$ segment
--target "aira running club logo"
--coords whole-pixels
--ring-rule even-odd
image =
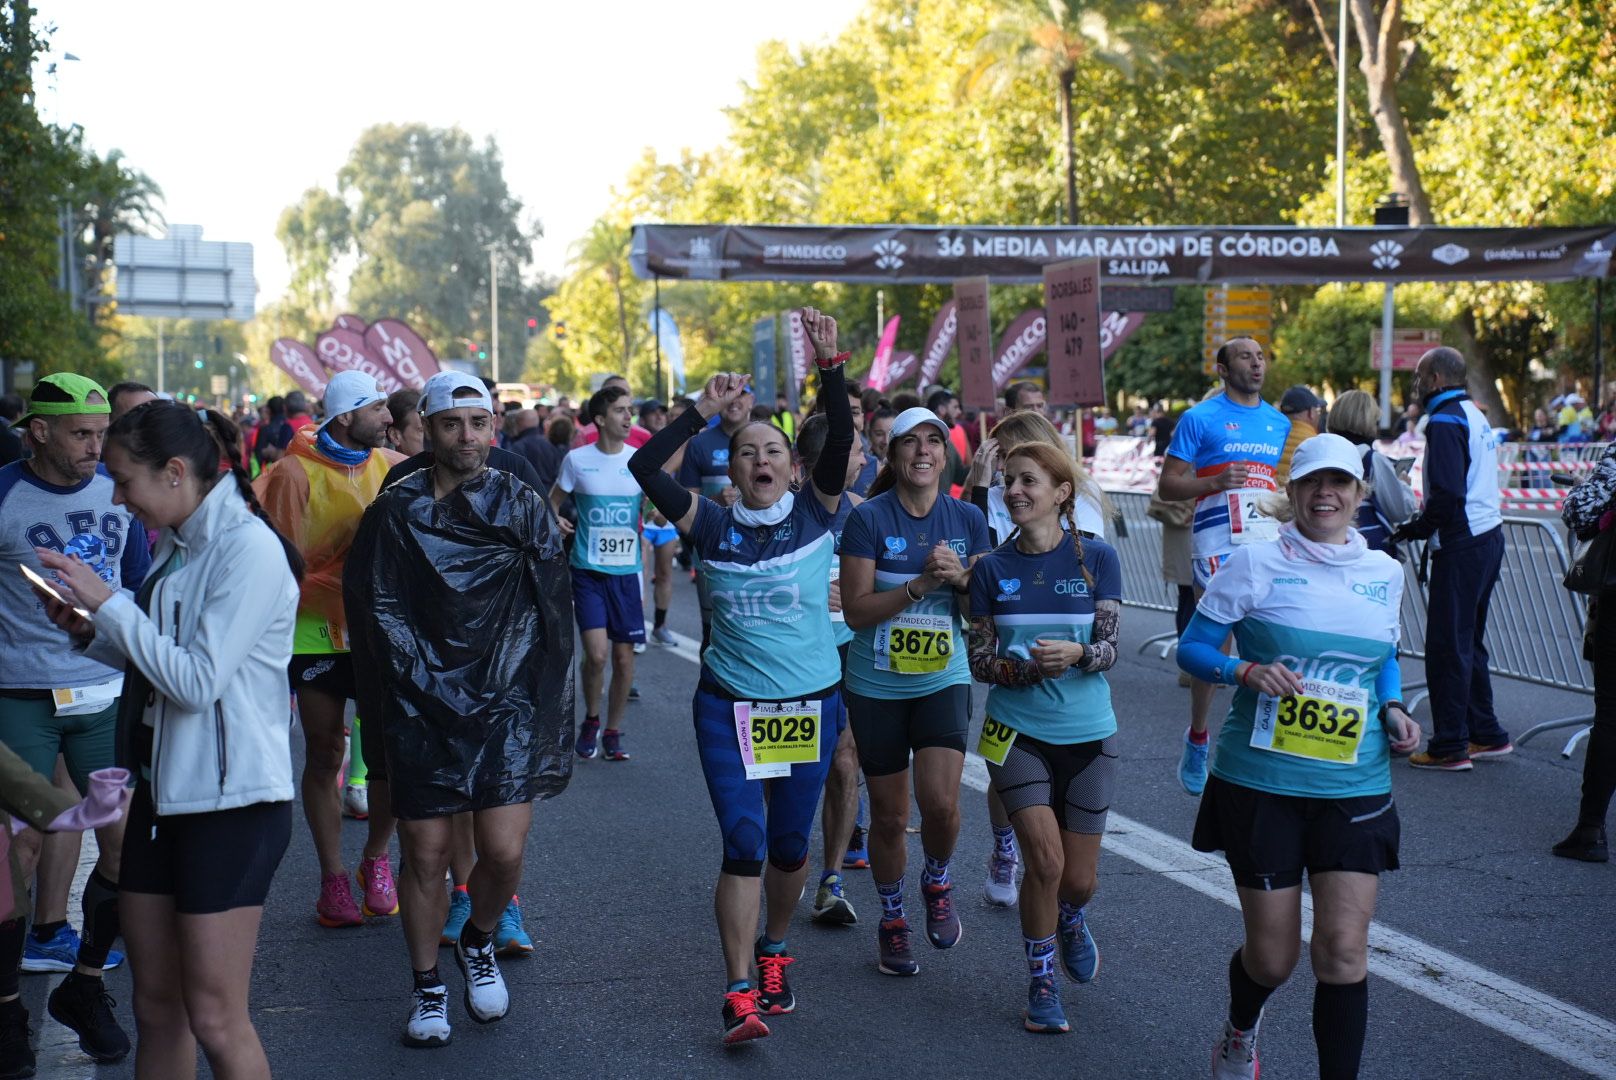
[[[1351,586],[1354,593],[1378,605],[1385,606],[1389,604],[1389,581],[1378,581],[1365,583],[1361,582],[1355,583]]]
[[[1020,600],[1021,596],[1017,595],[1021,586],[1020,578],[1010,578],[1008,579],[999,579],[998,584],[1001,591],[996,600],[1003,601]]]
[[[888,536],[884,541],[887,553],[890,558],[897,558],[903,555],[907,548],[907,540],[903,537]]]

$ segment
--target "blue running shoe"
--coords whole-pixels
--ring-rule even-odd
[[[578,756],[587,759],[595,758],[599,753],[598,739],[600,728],[599,719],[587,720],[581,725],[575,740],[575,749]]]
[[[1100,953],[1087,926],[1085,913],[1080,910],[1078,920],[1070,926],[1062,925],[1059,931],[1061,962],[1069,977],[1080,984],[1090,983],[1095,977],[1100,967]]]
[[[31,932],[26,934],[21,970],[27,973],[43,973],[70,972],[74,970],[81,941],[79,934],[71,925],[65,925],[47,942],[39,943]],[[103,970],[113,970],[124,963],[124,954],[116,950],[110,950]]]
[[[502,915],[494,934],[496,953],[500,955],[520,955],[532,953],[535,948],[523,925],[523,917],[517,897],[513,896]]]
[[[1032,979],[1029,987],[1027,1008],[1024,1014],[1024,1026],[1027,1031],[1037,1033],[1069,1033],[1070,1026],[1064,1013],[1058,987],[1053,977],[1041,976]]]
[[[849,843],[842,860],[842,869],[867,869],[869,865],[867,835],[865,828],[855,825],[850,836]]]
[[[1185,791],[1192,796],[1200,796],[1204,790],[1208,773],[1208,758],[1210,746],[1210,739],[1201,744],[1194,743],[1187,732],[1181,758],[1178,768],[1178,778]]]
[[[449,913],[440,940],[441,946],[453,946],[459,939],[471,912],[472,906],[469,895],[464,889],[456,888],[451,892]]]

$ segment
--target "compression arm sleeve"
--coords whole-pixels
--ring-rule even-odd
[[[855,436],[850,400],[847,393],[843,364],[820,370],[820,400],[824,402],[828,426],[826,440],[812,473],[812,483],[817,491],[833,499],[844,490],[848,461]]]
[[[691,407],[657,433],[630,457],[629,466],[631,474],[659,512],[670,522],[680,521],[690,510],[695,496],[670,475],[662,471],[662,467],[682,445],[706,428],[707,421],[696,408]]]
[[[1396,646],[1394,644],[1389,650],[1377,676],[1375,687],[1377,699],[1383,704],[1389,701],[1400,701],[1402,696],[1401,678]]]
[[[1203,681],[1216,684],[1236,685],[1239,667],[1244,661],[1237,657],[1226,656],[1220,649],[1230,633],[1231,625],[1219,622],[1197,611],[1181,636],[1177,651],[1178,664],[1182,670]]]

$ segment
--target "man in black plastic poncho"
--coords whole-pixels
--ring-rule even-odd
[[[473,1019],[484,1024],[504,1017],[510,1000],[498,968],[492,935],[520,880],[533,801],[559,793],[569,781],[574,704],[572,611],[560,530],[543,496],[508,473],[485,466],[497,426],[489,394],[478,380],[450,371],[430,379],[419,406],[433,449],[433,463],[386,488],[367,510],[348,556],[344,579],[362,716],[379,729],[404,861],[398,896],[414,974],[414,999],[403,1037],[406,1045],[428,1047],[448,1044],[447,992],[436,966],[448,904],[444,879],[449,857],[452,814],[472,812],[478,861],[467,885],[473,909],[454,951],[465,981],[465,1006]]]

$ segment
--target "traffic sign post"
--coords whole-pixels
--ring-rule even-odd
[[[1271,348],[1272,330],[1272,291],[1268,288],[1217,286],[1205,289],[1205,312],[1203,346],[1203,373],[1209,376],[1215,375],[1215,355],[1223,343],[1232,337],[1249,337],[1267,349]]]
[[[1393,371],[1415,371],[1419,358],[1427,351],[1442,344],[1440,330],[1428,328],[1393,329],[1391,356]],[[1377,371],[1381,369],[1384,334],[1381,329],[1372,329],[1370,343],[1370,360],[1372,369]]]

